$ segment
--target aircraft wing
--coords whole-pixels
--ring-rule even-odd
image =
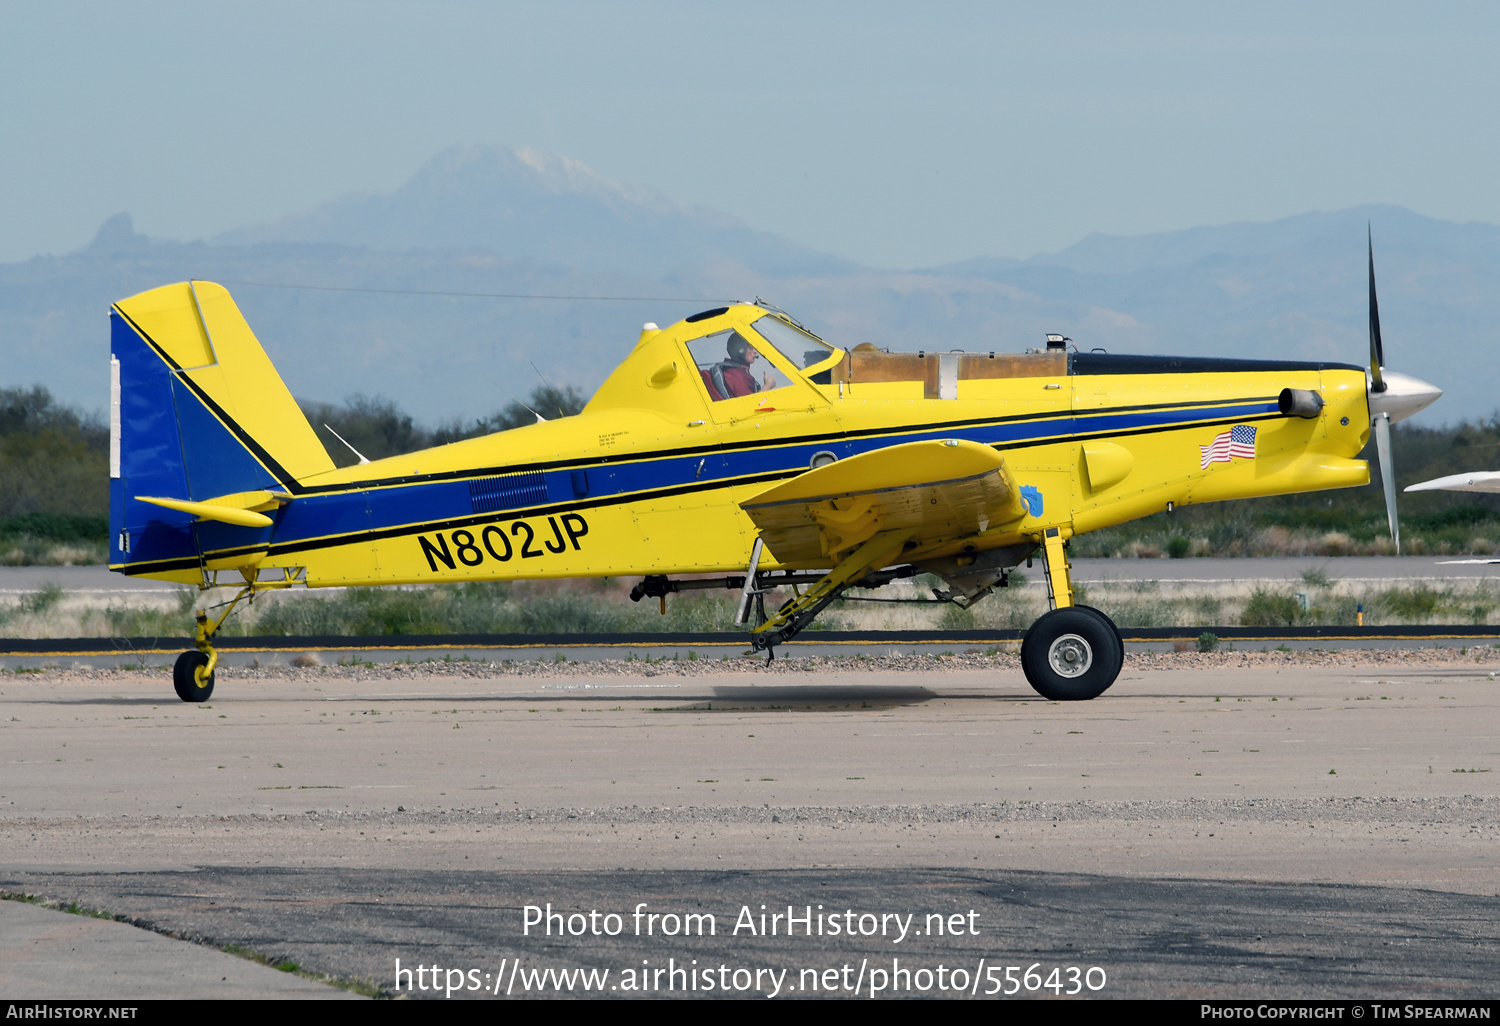
[[[1447,476],[1411,485],[1404,489],[1405,492],[1429,490],[1447,490],[1477,492],[1500,492],[1500,472],[1472,472]]]
[[[987,445],[962,440],[934,440],[902,444],[855,456],[814,469],[756,495],[740,504],[755,524],[772,555],[781,563],[813,563],[836,558],[882,531],[913,531],[910,541],[923,545],[975,535],[993,526],[1018,521],[1028,512],[1002,454]]]

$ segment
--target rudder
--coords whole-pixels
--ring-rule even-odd
[[[191,515],[137,501],[139,496],[201,501],[238,492],[268,490],[298,493],[301,481],[335,466],[225,288],[210,282],[187,282],[155,289],[116,303],[111,312],[111,567],[125,572],[197,581],[201,572],[199,533],[206,529],[217,535],[232,530],[235,545],[256,546],[257,529],[202,524]]]

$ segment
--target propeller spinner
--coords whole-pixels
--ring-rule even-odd
[[[1372,230],[1367,238],[1369,255],[1369,327],[1371,358],[1367,395],[1372,425],[1375,431],[1378,458],[1391,536],[1398,555],[1400,546],[1394,471],[1391,450],[1390,425],[1413,415],[1428,406],[1443,394],[1440,388],[1408,375],[1384,371],[1383,346],[1380,328],[1373,255]]]

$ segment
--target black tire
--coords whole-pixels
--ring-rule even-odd
[[[1086,611],[1097,616],[1104,621],[1115,638],[1117,651],[1121,667],[1123,667],[1124,651],[1123,641],[1115,624],[1108,616],[1101,611],[1093,607],[1076,605],[1072,608]]]
[[[1092,700],[1109,688],[1117,677],[1123,664],[1123,646],[1109,619],[1095,610],[1076,607],[1067,607],[1049,612],[1033,623],[1022,642],[1021,661],[1027,680],[1040,695],[1054,701]]]
[[[210,674],[207,678],[205,685],[200,687],[195,680],[195,670],[208,662],[208,655],[198,650],[189,650],[182,653],[176,661],[173,673],[174,688],[179,698],[185,702],[195,703],[207,701],[211,697],[214,686],[214,675]]]

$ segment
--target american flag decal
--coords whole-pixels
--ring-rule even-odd
[[[1201,458],[1201,469],[1206,469],[1214,462],[1230,462],[1233,458],[1254,459],[1255,449],[1256,427],[1244,425],[1235,425],[1229,430],[1218,434],[1210,445],[1200,446]]]

